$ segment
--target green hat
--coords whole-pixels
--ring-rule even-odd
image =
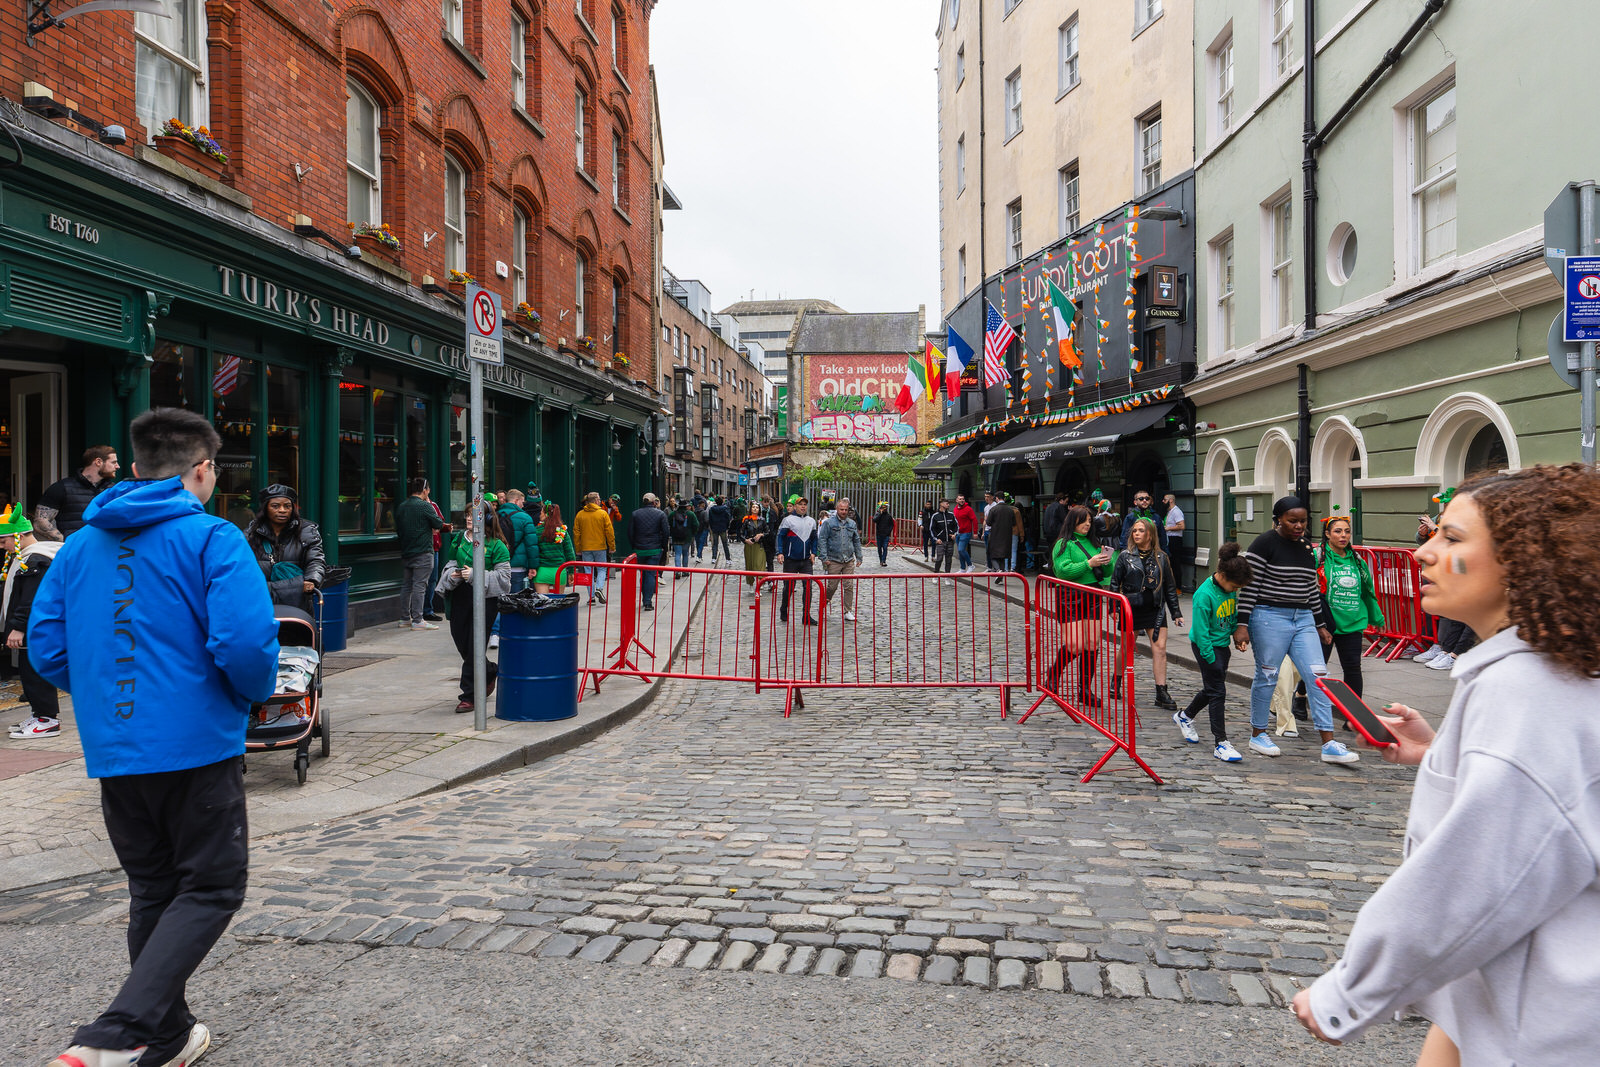
[[[0,537],[32,532],[33,526],[19,505],[13,504],[0,511]]]
[[[788,505],[793,505],[799,502],[801,498],[799,494],[792,494],[787,501]]]

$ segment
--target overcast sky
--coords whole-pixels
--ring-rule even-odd
[[[650,50],[659,88],[666,182],[685,207],[665,215],[664,260],[680,278],[697,278],[709,286],[717,310],[744,299],[825,298],[852,312],[910,310],[927,303],[929,328],[938,325],[938,240],[935,0],[662,0],[651,17]]]

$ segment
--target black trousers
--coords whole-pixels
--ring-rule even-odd
[[[186,1042],[195,1020],[185,1000],[186,982],[207,955],[243,901],[247,882],[248,838],[242,755],[201,767],[177,771],[101,778],[102,811],[108,834],[129,882],[130,904],[127,942],[132,971],[104,1014],[75,1033],[74,1043],[96,1048],[127,1049],[148,1044],[145,1059],[158,1064],[174,1058]]]
[[[814,583],[807,580],[802,582],[785,582],[781,599],[780,620],[787,621],[792,590],[796,584],[803,584],[803,606],[806,617],[811,617],[811,606]],[[797,560],[784,557],[783,562],[783,574],[799,574],[814,574],[814,559],[810,557],[802,560]]]
[[[25,648],[19,657],[19,668],[23,699],[29,704],[33,717],[59,719],[59,694],[55,686],[41,677],[32,667]]]
[[[1464,623],[1440,617],[1437,624],[1438,644],[1447,652],[1458,655],[1470,650],[1477,642],[1477,636]]]
[[[462,659],[460,678],[460,701],[474,702],[472,646],[473,633],[472,616],[472,586],[464,582],[450,593],[450,613],[449,626],[452,639]],[[486,684],[492,691],[498,672],[496,663],[487,659],[487,649],[480,649],[479,653],[486,665]],[[489,597],[485,602],[486,633],[492,626],[498,613],[498,597]]]
[[[947,539],[942,541],[935,542],[932,547],[933,553],[934,572],[951,573],[955,549],[954,540]]]
[[[714,562],[718,557],[719,545],[721,557],[731,561],[731,549],[728,535],[726,531],[711,531],[710,536],[711,548]]]
[[[1210,724],[1215,742],[1219,744],[1227,739],[1224,711],[1225,701],[1226,676],[1233,647],[1229,643],[1211,650],[1215,661],[1208,663],[1191,641],[1191,647],[1201,675],[1202,688],[1182,714],[1192,720],[1203,707],[1209,707]]]

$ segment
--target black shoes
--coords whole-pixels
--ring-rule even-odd
[[[1155,688],[1156,691],[1155,702],[1157,706],[1165,710],[1174,711],[1178,710],[1178,706],[1170,695],[1166,686],[1158,685]]]
[[[1300,721],[1309,721],[1307,696],[1301,695],[1297,695],[1293,698],[1292,705],[1292,713],[1294,718]]]

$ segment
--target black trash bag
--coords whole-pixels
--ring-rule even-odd
[[[348,581],[353,571],[351,567],[333,567],[327,569],[321,584],[325,587],[332,586]]]
[[[578,606],[580,598],[577,593],[549,594],[538,592],[530,586],[520,591],[501,596],[498,601],[500,614],[516,614],[524,616],[541,616],[556,611]]]

